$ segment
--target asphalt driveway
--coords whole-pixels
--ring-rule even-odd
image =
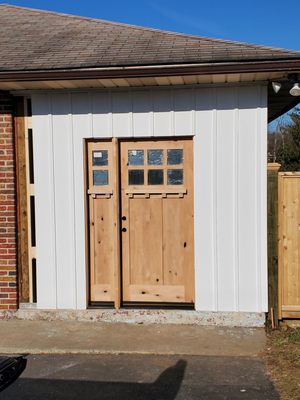
[[[1,400],[14,400],[18,399],[27,400],[53,399],[58,400],[77,400],[81,399],[96,400],[108,399],[137,400],[178,400],[209,399],[213,400],[226,399],[230,400],[241,399],[250,400],[270,399],[275,400],[280,398],[265,371],[263,361],[257,357],[204,356],[148,355],[125,354],[119,355],[89,355],[32,355],[28,357],[28,365],[26,370],[16,382],[0,394]]]

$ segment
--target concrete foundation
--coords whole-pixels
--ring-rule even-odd
[[[68,310],[39,310],[31,308],[22,308],[14,313],[7,312],[1,316],[5,319],[40,320],[49,321],[87,321],[117,323],[142,324],[180,324],[187,325],[210,326],[239,327],[263,327],[265,323],[265,313],[229,312],[202,312],[187,310],[172,310],[126,309],[116,310],[112,309]]]

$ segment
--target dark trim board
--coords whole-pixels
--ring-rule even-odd
[[[121,309],[155,309],[164,310],[169,309],[178,310],[182,309],[187,310],[195,310],[194,304],[188,303],[154,303],[148,302],[150,303],[132,302],[122,302]],[[114,302],[90,302],[87,309],[113,309],[117,311],[114,306]]]
[[[191,303],[157,303],[151,302],[147,303],[139,302],[122,302],[122,308],[127,309],[158,309],[162,310],[167,309],[175,309],[173,310],[180,309],[191,310],[195,310],[195,305]]]
[[[97,302],[93,301],[95,302],[90,302],[88,306],[88,309],[93,309],[108,308],[115,309],[114,304],[114,302]]]
[[[283,71],[290,72],[300,70],[300,59],[294,59],[288,60],[275,60],[225,63],[221,62],[217,63],[169,65],[132,66],[128,67],[97,68],[81,69],[46,70],[24,71],[8,71],[0,72],[0,82],[16,81],[14,82],[23,81],[55,80],[64,79],[89,79],[93,78],[97,79],[106,78],[126,78],[151,77],[200,74],[201,75],[212,74],[235,73],[268,72],[279,72]]]

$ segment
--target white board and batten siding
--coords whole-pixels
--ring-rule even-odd
[[[247,85],[238,87],[176,88],[157,90],[145,89],[141,90],[32,93],[36,202],[37,268],[38,309],[85,309],[87,305],[84,180],[84,139],[90,138],[129,137],[161,137],[194,135],[195,233],[195,258],[196,310],[262,312],[267,310],[266,197],[267,90],[264,85]]]

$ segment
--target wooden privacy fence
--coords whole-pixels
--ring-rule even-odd
[[[278,175],[278,268],[279,306],[278,313],[279,319],[284,318],[300,318],[300,172],[280,172]]]

